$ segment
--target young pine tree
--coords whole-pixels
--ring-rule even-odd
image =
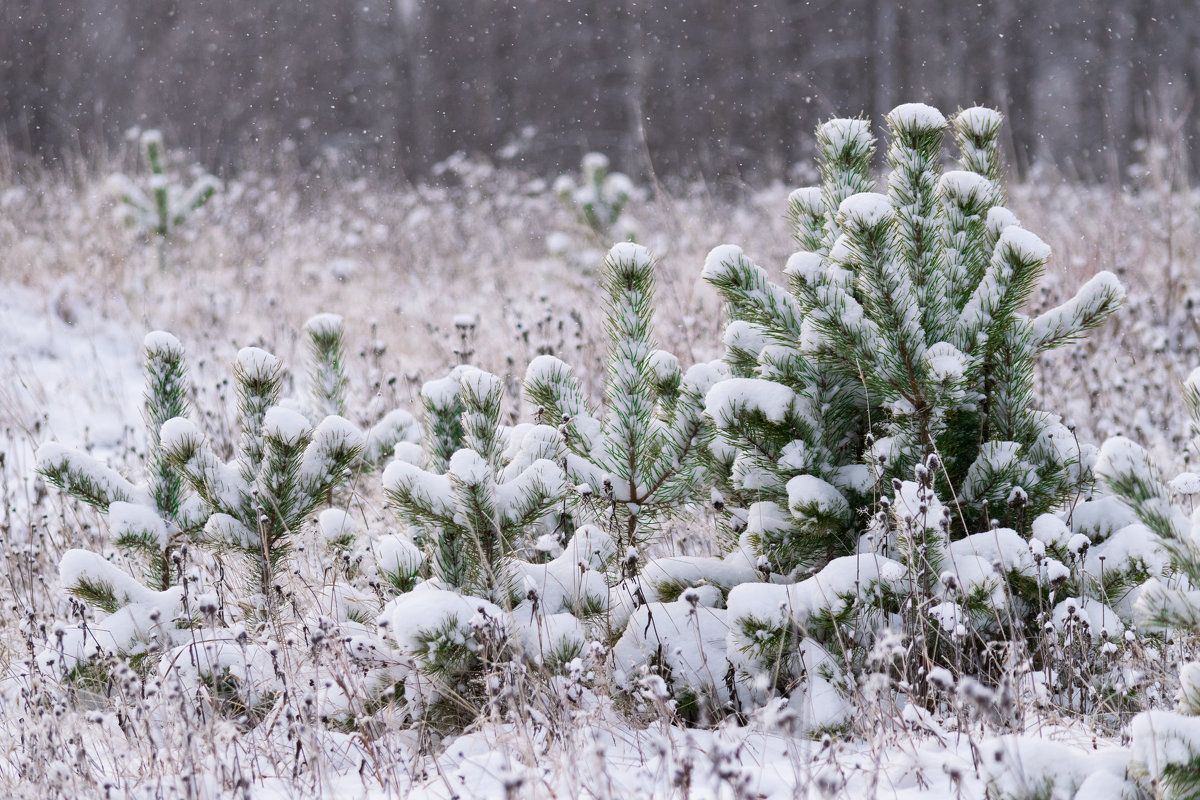
[[[240,435],[236,465],[220,462],[211,444],[192,422],[179,416],[162,425],[161,442],[165,459],[212,511],[204,526],[205,543],[217,550],[238,552],[245,560],[250,607],[264,619],[273,617],[280,582],[296,533],[315,509],[329,502],[334,488],[347,482],[363,451],[363,437],[356,427],[340,416],[327,416],[314,428],[302,414],[279,405],[283,376],[282,365],[274,356],[256,347],[240,350],[234,368]]]
[[[496,376],[471,367],[459,367],[449,378],[424,388],[430,448],[425,457],[425,468],[404,459],[404,452],[384,470],[383,483],[387,499],[405,522],[417,528],[432,550],[436,577],[468,594],[490,598],[504,607],[510,606],[513,589],[506,562],[528,541],[532,529],[565,500],[567,489],[560,464],[565,447],[556,428],[542,425],[506,429],[502,426],[503,382]],[[444,416],[450,408],[461,408],[455,425]],[[460,434],[462,446],[447,457],[446,453]],[[418,461],[415,447],[408,454]],[[454,436],[445,433],[453,427]]]
[[[547,420],[563,426],[568,451],[565,461],[568,479],[610,506],[619,546],[636,548],[644,544],[660,521],[678,513],[678,506],[695,498],[701,477],[700,451],[702,447],[704,395],[718,378],[714,368],[697,364],[682,375],[676,357],[654,348],[652,325],[654,289],[654,261],[648,249],[626,242],[612,247],[605,261],[603,284],[607,298],[608,361],[605,417],[600,417],[588,407],[582,387],[568,365],[553,356],[538,356],[528,367],[525,380],[526,394]]]
[[[150,175],[143,188],[125,175],[115,174],[109,178],[110,189],[120,199],[122,216],[131,224],[155,237],[160,269],[166,269],[168,262],[168,247],[176,229],[182,225],[197,211],[205,206],[220,188],[220,183],[214,176],[203,173],[188,187],[172,181],[165,169],[162,134],[156,130],[146,130],[140,138]]]
[[[188,416],[190,385],[183,346],[173,335],[156,331],[145,337],[144,352],[145,389],[142,414],[146,426],[147,450],[144,485],[135,485],[87,454],[50,442],[38,449],[37,470],[54,485],[108,515],[114,545],[141,561],[145,583],[153,592],[169,589],[175,580],[171,553],[198,531],[205,521],[204,510],[196,497],[190,497],[180,474],[168,461],[158,433],[163,423],[172,418]],[[77,596],[111,613],[116,607],[115,595],[101,580],[69,587]]]
[[[909,103],[890,112],[887,194],[872,193],[868,170],[874,145],[866,122],[836,119],[818,129],[821,187],[794,192],[788,205],[801,249],[787,262],[788,290],[777,285],[736,247],[721,247],[711,252],[703,275],[721,294],[731,320],[726,331],[727,361],[733,378],[718,385],[706,402],[720,434],[713,471],[740,512],[751,542],[777,572],[815,568],[853,550],[862,521],[855,511],[936,455],[936,494],[950,501],[953,537],[984,530],[992,520],[1025,531],[1033,518],[1066,498],[1086,477],[1072,437],[1056,417],[1032,406],[1033,368],[1038,354],[1071,341],[1098,325],[1119,305],[1124,292],[1114,275],[1100,272],[1070,301],[1034,320],[1020,313],[1048,262],[1050,249],[1003,208],[998,151],[999,114],[987,109],[967,109],[956,116],[952,127],[961,152],[960,170],[942,172],[940,151],[948,121],[929,106]]]

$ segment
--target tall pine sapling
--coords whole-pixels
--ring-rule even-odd
[[[1033,517],[1060,502],[1087,477],[1072,438],[1056,417],[1032,407],[1032,369],[1038,354],[1071,341],[1102,322],[1120,303],[1124,290],[1110,273],[1099,273],[1069,302],[1031,321],[1021,313],[1049,258],[1049,249],[1001,206],[998,148],[999,115],[987,109],[967,109],[953,120],[964,169],[942,173],[940,152],[947,121],[929,106],[909,103],[890,112],[887,195],[871,193],[867,171],[874,146],[865,122],[836,119],[819,129],[822,187],[794,192],[788,204],[802,250],[788,260],[789,291],[778,286],[736,248],[722,246],[709,255],[704,275],[721,293],[731,320],[726,332],[727,362],[733,376],[708,395],[708,409],[724,440],[712,449],[724,457],[716,472],[741,507],[751,542],[778,571],[820,567],[836,555],[852,552],[860,522],[856,514],[880,488],[911,479],[915,469],[936,455],[936,494],[949,499],[955,537],[986,529],[992,519],[1025,531]]]
[[[605,260],[603,285],[607,296],[608,380],[605,395],[606,415],[602,419],[588,407],[581,384],[568,365],[551,355],[538,356],[528,367],[525,380],[526,394],[547,420],[563,426],[568,452],[565,462],[569,480],[609,503],[621,547],[642,546],[660,521],[677,514],[679,506],[695,498],[702,473],[699,454],[702,447],[704,395],[719,376],[709,365],[696,365],[682,375],[676,357],[655,348],[652,333],[654,286],[654,260],[647,248],[631,243],[614,245]]]

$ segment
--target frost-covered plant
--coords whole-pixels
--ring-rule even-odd
[[[739,524],[776,572],[815,568],[854,549],[863,510],[880,488],[913,478],[914,468],[937,455],[936,492],[949,506],[953,537],[988,529],[991,519],[1025,532],[1033,518],[1070,496],[1087,478],[1073,437],[1056,416],[1032,406],[1033,368],[1039,354],[1072,341],[1101,323],[1123,299],[1123,288],[1111,273],[1100,272],[1073,299],[1033,320],[1021,313],[1049,258],[1049,248],[1003,208],[998,156],[999,114],[984,108],[967,109],[953,119],[962,170],[942,172],[940,147],[948,121],[931,107],[908,103],[889,113],[888,193],[873,194],[869,171],[875,141],[862,120],[832,120],[818,130],[823,185],[794,192],[788,204],[801,250],[788,261],[789,290],[777,285],[736,247],[723,246],[710,253],[703,276],[719,290],[731,319],[726,331],[727,363],[734,377],[717,385],[707,398],[707,409],[721,433],[712,469]]]
[[[562,175],[554,183],[554,191],[578,218],[600,241],[611,241],[626,205],[636,193],[635,186],[628,176],[619,172],[610,172],[608,156],[595,152],[584,155],[578,179],[570,175]],[[624,238],[633,239],[631,233]]]
[[[419,449],[414,446],[397,450],[397,459],[387,466],[383,476],[384,493],[403,520],[421,531],[433,552],[435,574],[450,586],[494,599],[507,607],[512,590],[505,562],[528,540],[538,523],[565,500],[567,488],[561,467],[565,447],[558,429],[544,425],[527,425],[509,429],[502,426],[503,382],[496,376],[471,367],[456,368],[451,377],[424,387],[429,448],[423,469]],[[446,452],[460,437],[462,446],[447,457]],[[460,408],[457,419],[450,418],[446,409]]]
[[[188,486],[204,501],[210,511],[203,529],[203,542],[217,550],[237,552],[246,561],[250,607],[266,618],[276,606],[278,582],[284,576],[293,538],[316,507],[328,503],[334,488],[345,483],[362,455],[365,441],[357,428],[340,416],[327,416],[314,428],[302,414],[279,404],[283,377],[283,366],[273,355],[253,347],[240,350],[234,368],[240,437],[236,463],[222,463],[210,442],[190,420],[178,416],[162,425],[161,440],[166,461],[181,474]]]
[[[698,364],[682,374],[675,356],[655,348],[652,333],[654,290],[654,259],[645,247],[627,242],[611,248],[604,265],[604,288],[607,296],[608,378],[605,394],[606,416],[602,418],[589,408],[582,385],[569,366],[551,355],[540,356],[531,362],[525,376],[526,394],[546,421],[562,425],[568,451],[565,462],[568,478],[587,494],[608,504],[623,547],[636,547],[644,543],[658,523],[678,513],[680,505],[694,500],[702,475],[703,397],[719,376],[713,367]]]
[[[175,581],[171,554],[204,524],[203,512],[194,496],[189,497],[180,473],[168,462],[160,437],[161,426],[169,419],[188,416],[191,385],[182,344],[172,335],[159,331],[147,335],[144,342],[144,373],[146,382],[142,413],[146,428],[147,445],[144,484],[136,485],[86,453],[55,443],[44,444],[37,453],[38,472],[54,485],[108,515],[114,545],[137,558],[144,565],[144,579],[152,591],[167,590]],[[89,603],[110,613],[123,605],[110,581],[73,574],[68,586],[72,592]]]
[[[173,181],[165,169],[162,133],[156,130],[146,130],[141,134],[140,141],[150,174],[143,187],[124,174],[113,174],[109,180],[109,188],[119,199],[121,216],[130,224],[157,238],[159,268],[167,268],[167,244],[177,228],[185,223],[191,215],[206,205],[220,188],[220,182],[212,175],[203,173],[189,186]]]

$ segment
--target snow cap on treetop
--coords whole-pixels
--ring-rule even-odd
[[[280,362],[275,356],[266,351],[256,347],[245,347],[238,352],[236,362],[238,369],[253,380],[266,380],[280,368]]]
[[[304,325],[305,331],[312,335],[319,336],[329,336],[342,333],[344,327],[343,318],[339,315],[331,313],[319,313],[309,318]]]
[[[736,245],[724,244],[712,249],[706,257],[702,273],[703,278],[711,280],[726,273],[730,265],[737,265],[744,257],[742,249]]]
[[[1002,115],[996,110],[981,106],[976,106],[960,111],[954,118],[955,124],[962,129],[974,136],[985,136],[999,128],[1003,120]]]
[[[904,132],[920,130],[940,129],[945,127],[947,122],[943,114],[935,108],[921,103],[906,103],[895,107],[887,116],[888,121],[892,128]]]
[[[869,123],[864,119],[836,118],[827,121],[819,125],[816,133],[818,142],[837,151],[843,151],[853,144],[869,144],[872,139]]]
[[[163,331],[154,331],[147,334],[144,340],[144,348],[147,354],[160,354],[182,355],[184,348],[178,339],[170,333]]]
[[[811,215],[822,214],[824,203],[823,193],[819,187],[804,187],[796,189],[789,194],[788,201],[790,205],[797,206],[804,212]]]
[[[199,430],[191,420],[183,417],[176,417],[164,422],[160,430],[160,442],[162,447],[167,450],[175,450],[187,440],[197,440],[201,437]]]
[[[641,266],[650,265],[653,261],[653,256],[645,246],[631,242],[621,242],[614,245],[610,250],[607,259],[615,264],[624,264],[629,263]]]

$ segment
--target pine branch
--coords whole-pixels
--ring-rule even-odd
[[[247,484],[253,484],[260,470],[264,456],[264,444],[262,434],[263,420],[268,409],[278,404],[282,386],[282,364],[274,356],[259,348],[247,347],[239,351],[233,368],[237,397],[238,416],[241,433],[239,449],[239,467],[242,478]]]
[[[308,345],[311,361],[309,376],[310,380],[310,402],[314,416],[319,419],[332,415],[344,416],[347,379],[344,367],[344,325],[342,317],[334,314],[323,313],[314,316],[305,322],[304,329],[308,337]]]
[[[36,453],[37,471],[54,485],[75,497],[105,512],[113,502],[121,501],[132,502],[138,494],[133,485],[114,470],[102,464],[87,454],[51,442],[41,445]]]

